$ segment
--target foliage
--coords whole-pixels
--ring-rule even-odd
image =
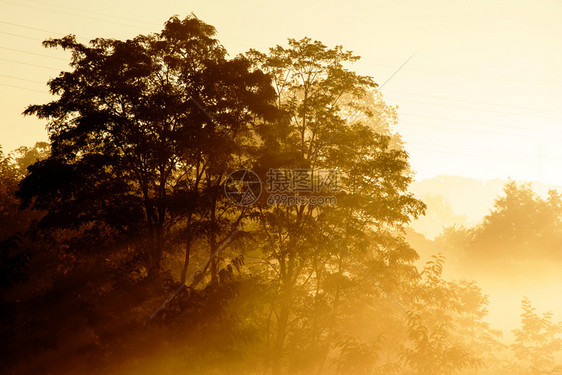
[[[522,327],[513,331],[515,335],[515,343],[511,345],[515,353],[516,358],[521,361],[522,373],[531,374],[549,374],[553,372],[555,364],[555,354],[562,349],[562,340],[560,336],[562,329],[561,325],[552,321],[553,315],[549,312],[545,313],[541,316],[537,314],[535,309],[528,298],[524,298],[521,302],[522,311],[521,316]]]
[[[59,47],[72,52],[71,70],[49,81],[49,89],[60,98],[47,104],[30,106],[24,113],[49,120],[48,128],[51,142],[51,154],[49,158],[30,167],[31,174],[23,180],[19,193],[26,205],[49,211],[42,224],[52,227],[76,227],[90,223],[104,223],[142,242],[139,252],[152,276],[158,275],[171,230],[177,222],[197,211],[203,219],[210,212],[206,231],[216,232],[215,216],[217,195],[225,174],[230,171],[240,150],[235,147],[247,137],[252,123],[268,113],[268,102],[273,98],[268,77],[258,71],[252,71],[247,60],[241,57],[229,60],[224,49],[214,37],[215,29],[191,15],[185,19],[171,18],[160,33],[139,36],[127,41],[97,38],[87,45],[77,42],[73,35],[43,42],[46,47]],[[194,230],[189,224],[186,232]]]

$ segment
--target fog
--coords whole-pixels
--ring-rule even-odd
[[[233,50],[226,47],[217,28],[194,13],[172,16],[152,30],[101,17],[101,21],[134,29],[135,33],[88,28],[92,38],[37,27],[31,18],[0,24],[45,34],[42,53],[2,46],[2,50],[64,61],[63,67],[45,66],[42,60],[0,60],[21,65],[2,77],[30,83],[38,82],[21,70],[23,66],[50,70],[41,90],[6,84],[1,87],[41,93],[23,95],[24,109],[9,101],[2,132],[31,118],[46,129],[45,139],[30,133],[20,147],[9,147],[22,138],[14,132],[0,147],[0,368],[1,374],[262,374],[533,375],[562,373],[562,188],[546,182],[559,182],[559,176],[545,174],[556,162],[557,152],[534,157],[528,135],[560,120],[554,107],[546,111],[525,105],[447,98],[427,92],[422,96],[497,109],[472,108],[470,113],[494,113],[489,120],[452,111],[454,104],[437,103],[455,118],[440,117],[427,108],[412,114],[433,122],[412,130],[411,114],[387,87],[398,80],[426,89],[475,83],[443,79],[430,86],[424,73],[413,77],[405,70],[417,55],[409,52],[384,78],[347,46],[328,40],[293,35]],[[290,11],[261,8],[264,18],[226,4],[206,9],[213,17],[243,29],[269,20],[273,26]],[[471,6],[444,24],[463,24],[461,35],[473,35],[472,14],[488,18],[506,12],[497,4],[487,13]],[[388,15],[408,27],[397,34],[418,36],[417,16],[430,8]],[[380,41],[382,57],[396,54],[399,39]],[[56,5],[33,1],[29,8],[61,15]],[[510,20],[497,20],[504,32],[515,40],[519,31]],[[454,40],[452,35],[432,29],[424,35],[440,42]],[[351,26],[337,34],[365,41],[369,33],[359,33]],[[324,22],[308,7],[308,33]],[[513,7],[519,18],[528,16],[532,9]],[[36,40],[11,29],[5,36]],[[457,45],[454,50],[472,54],[476,62],[481,55]],[[556,131],[543,129],[550,148]],[[539,182],[529,178],[538,167]],[[543,34],[543,42],[552,43],[551,34]],[[264,37],[272,34],[269,27],[261,30]],[[508,153],[513,146],[524,154]],[[66,12],[80,12],[79,4]],[[366,15],[356,13],[356,24]]]

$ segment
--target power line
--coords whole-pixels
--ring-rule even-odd
[[[61,58],[59,57],[51,56],[44,54],[36,53],[7,47],[0,46],[0,49],[8,50],[26,54],[44,57],[58,60],[67,61],[69,60],[67,59]]]
[[[41,42],[44,40],[27,36],[19,34],[13,33],[8,32],[0,31],[0,35],[1,34],[18,37]]]
[[[492,79],[506,81],[516,82],[521,83],[534,84],[544,86],[553,86],[560,87],[562,86],[562,82],[546,80],[535,79],[523,77],[519,77],[502,75],[490,73],[473,71],[462,69],[446,67],[426,66],[420,66],[420,68],[425,69],[435,70],[441,73],[444,71],[459,72],[457,73],[448,73],[451,74],[455,74],[461,76],[476,77],[482,79]]]
[[[15,5],[26,7],[43,11],[52,13],[57,14],[75,17],[101,22],[109,23],[127,27],[135,28],[139,28],[139,25],[133,25],[120,22],[112,21],[99,18],[80,15],[49,9],[35,6],[27,4],[17,3],[9,1],[4,0],[0,0],[0,2]]]
[[[66,9],[79,12],[98,15],[99,16],[119,19],[130,22],[141,24],[148,26],[160,27],[161,25],[154,24],[145,22],[140,22],[132,18],[122,17],[93,11],[89,10],[85,10],[77,8],[65,6],[59,4],[55,4],[47,2],[35,0],[29,0],[32,2],[49,6],[50,7],[57,7],[62,9]]]
[[[456,150],[461,150],[472,151],[480,153],[487,153],[493,155],[503,155],[512,157],[526,160],[536,158],[536,155],[531,155],[517,154],[505,152],[499,152],[486,149],[481,149],[468,147],[458,146],[443,144],[430,143],[421,141],[412,141],[410,142],[406,141],[406,145],[409,144],[437,147],[450,148]]]
[[[461,120],[445,119],[429,116],[409,114],[410,117],[429,118],[440,120],[446,120],[455,123],[455,122],[473,124],[473,125],[490,126],[496,128],[505,128],[523,131],[524,132],[533,132],[543,134],[549,134],[562,136],[562,131],[551,130],[530,128],[520,127],[505,125],[484,123],[472,122]],[[482,133],[486,133],[498,135],[514,135],[514,133],[508,132],[495,131],[485,128],[486,129],[470,127],[472,128],[466,128],[454,127],[450,124],[444,125],[414,122],[407,120],[402,120],[398,125],[402,127],[410,125],[423,126],[447,129],[454,129],[464,131]],[[520,134],[522,136],[527,137],[529,136]]]
[[[410,125],[435,128],[454,131],[460,131],[472,133],[483,133],[502,136],[511,136],[527,138],[528,135],[508,133],[509,132],[496,132],[485,129],[479,129],[471,128],[471,129],[455,127],[449,125],[445,126],[436,124],[418,123],[405,120],[398,124],[403,127]],[[562,132],[558,132],[538,129],[532,129],[521,127],[497,124],[475,122],[471,122],[463,120],[450,119],[431,116],[417,115],[414,114],[402,113],[410,117],[428,118],[441,121],[456,122],[460,122],[484,126],[492,126],[498,128],[506,128],[527,131],[533,131],[545,134],[562,135]],[[20,77],[5,75],[0,75],[7,78],[29,82],[38,83],[44,86],[45,82],[31,80]]]
[[[421,97],[426,97],[449,101],[462,102],[489,106],[509,108],[526,110],[544,112],[550,112],[555,113],[562,114],[562,111],[558,111],[550,109],[529,107],[509,105],[482,102],[478,101],[445,97],[425,94],[413,93],[401,91],[393,90],[384,90],[388,92],[407,95]]]
[[[420,69],[425,69],[436,70],[441,73],[449,71],[449,74],[467,76],[467,75],[479,78],[513,81],[529,84],[533,84],[555,86],[562,86],[562,82],[555,82],[521,77],[517,77],[471,71],[463,69],[458,69],[446,67],[441,67],[418,65],[414,65],[413,68]],[[134,25],[97,18],[56,11],[38,7],[27,4],[16,3],[4,0],[0,0],[2,2],[10,4],[33,8],[44,11],[56,13],[98,21],[111,23],[129,27],[138,27],[140,24],[145,25],[156,26],[156,24],[145,22],[133,21],[132,19],[88,11],[84,11],[77,8],[74,8],[51,4],[48,6],[55,6],[61,8],[71,9],[75,11],[93,13],[107,17],[120,18],[138,23],[139,25]],[[21,27],[25,27],[34,30],[48,32],[64,35],[64,33],[58,33],[42,29],[28,27],[7,22],[2,23],[15,25]],[[374,63],[368,60],[362,60],[368,65],[381,65],[381,63]],[[253,40],[238,38],[233,39],[243,40],[252,43],[259,43]],[[31,0],[37,3],[48,4],[44,2]],[[451,71],[457,73],[450,73]]]
[[[473,110],[478,111],[498,113],[515,115],[516,116],[520,116],[540,118],[560,120],[562,121],[562,118],[549,116],[545,116],[533,114],[519,113],[512,112],[478,108],[468,107],[457,106],[448,104],[436,103],[422,101],[410,100],[403,100],[402,101],[406,102],[423,104],[435,106],[454,108]]]
[[[515,77],[490,74],[490,73],[475,72],[459,69],[419,65],[415,66],[412,67],[419,69],[425,69],[438,70],[441,74],[445,71],[455,71],[458,73],[449,73],[449,74],[465,76],[467,75],[474,76],[481,79],[487,77],[487,79],[495,79],[519,82],[529,84],[534,84],[556,86],[562,86],[562,83],[558,82],[546,81],[527,78]],[[129,27],[140,27],[137,25],[133,25],[102,19],[55,11],[51,9],[47,9],[33,6],[28,4],[15,3],[4,0],[0,0],[0,2],[34,8],[39,10],[77,17],[89,19],[97,21],[106,22]],[[17,24],[9,22],[0,21],[2,23],[9,24],[15,26],[27,28],[33,30],[65,35],[66,34]],[[156,26],[156,24],[134,21],[140,24],[147,25]],[[366,60],[362,60],[369,65],[380,65],[380,63],[373,63]],[[236,39],[242,40],[253,43],[257,43],[256,41],[247,39],[235,38]],[[82,12],[87,12],[75,8],[63,7]],[[34,1],[40,3],[42,2],[36,1]],[[107,17],[109,15],[103,15]]]
[[[477,133],[495,135],[504,137],[506,136],[515,137],[519,137],[527,139],[529,138],[529,135],[520,134],[504,132],[499,132],[489,131],[481,129],[471,129],[447,126],[424,123],[408,122],[410,121],[400,124],[402,127],[412,125],[416,127],[427,127],[453,131],[458,131],[470,133]],[[557,132],[552,134],[558,134]],[[556,138],[558,139],[562,139],[562,138]]]
[[[19,61],[10,59],[0,58],[1,61],[4,61],[17,64],[26,65],[52,70],[59,70],[59,68],[50,67],[42,65],[24,62]]]
[[[23,87],[14,85],[7,84],[1,83],[0,82],[0,86],[2,86],[19,89],[28,91],[41,93],[44,94],[45,94],[49,92],[37,90]]]
[[[444,150],[442,149],[419,146],[414,145],[413,147],[407,147],[405,151],[412,150],[417,150],[421,151],[439,153],[439,154],[467,156],[472,158],[477,157],[488,159],[490,158],[514,161],[522,161],[533,162],[533,158],[527,159],[520,157],[516,158],[508,156],[505,156],[499,153],[493,153],[486,155],[479,153],[475,153],[465,152],[453,150]]]
[[[421,65],[414,65],[413,68],[422,69],[436,70],[440,73],[454,72],[453,74],[465,76],[475,76],[478,78],[495,79],[519,82],[529,84],[534,84],[556,86],[562,86],[562,82],[556,82],[520,77],[516,77],[483,72],[477,72],[464,69],[458,69],[447,67],[441,67]],[[128,27],[133,27],[137,28],[141,25],[145,25],[156,26],[156,24],[145,22],[141,22],[128,18],[90,11],[83,10],[78,8],[69,7],[58,4],[49,3],[35,0],[31,0],[32,2],[47,5],[50,7],[55,7],[67,9],[84,13],[95,14],[105,17],[118,18],[139,24],[137,25],[128,24],[120,22],[112,21],[106,19],[98,18],[58,11],[46,8],[38,7],[33,5],[17,3],[4,0],[0,0],[2,2],[9,4],[32,8],[47,12],[55,13],[115,24]],[[362,60],[369,65],[381,65],[381,63],[377,63],[367,60]],[[259,43],[254,40],[235,38],[253,43]],[[50,32],[46,30],[27,27],[34,30]],[[3,22],[9,24],[11,23]]]
[[[462,109],[502,113],[528,117],[543,118],[547,119],[562,120],[562,118],[553,117],[549,116],[542,116],[534,114],[521,113],[517,113],[506,111],[497,111],[493,110],[458,106],[454,106],[446,104],[438,103],[427,102],[407,100],[402,101],[408,102],[419,103],[437,106],[456,108]],[[64,61],[68,61],[67,59],[36,53],[5,47],[0,47],[2,49],[14,51],[22,53],[45,57],[59,60]],[[445,100],[449,100],[465,102],[464,100],[450,99]],[[459,121],[461,120],[445,119],[441,120],[454,121]],[[559,112],[547,110],[548,111],[556,113],[562,113],[562,112]],[[500,126],[502,125],[488,124],[494,126]],[[531,109],[533,110],[542,111],[541,109]],[[434,97],[436,96],[426,95],[428,97]],[[488,104],[492,106],[497,106],[494,104]],[[413,94],[405,93],[411,95],[415,95],[417,94]],[[420,116],[418,115],[410,115],[413,116]],[[404,114],[409,115],[411,114],[401,113]],[[424,95],[416,95],[418,96],[422,96]],[[471,101],[465,101],[470,103]],[[438,117],[433,119],[439,119]],[[501,106],[503,105],[496,105]]]
[[[62,35],[66,35],[63,33],[61,33],[49,30],[38,28],[28,26],[10,22],[2,21],[0,21],[0,23],[18,27],[36,31],[46,32],[48,33]],[[5,2],[4,0],[0,0],[1,1]]]
[[[515,154],[501,152],[501,153],[483,149],[479,149],[464,147],[452,146],[416,141],[404,141],[406,151],[415,150],[434,152],[442,154],[452,154],[472,157],[491,158],[515,161],[523,161],[532,162],[536,156],[519,155]],[[2,83],[0,83],[1,86],[45,94],[49,92],[47,92],[19,86]],[[562,164],[546,160],[543,163],[558,166],[562,166]],[[437,147],[449,147],[455,150],[447,150],[436,148]],[[458,150],[476,151],[474,152],[463,152]],[[432,146],[431,148],[422,146]]]
[[[483,72],[471,71],[463,69],[422,65],[418,64],[411,67],[414,69],[436,71],[441,74],[455,75],[465,77],[473,77],[481,79],[507,81],[545,86],[549,86],[562,87],[562,82],[546,80],[535,79],[523,77],[509,76]],[[361,60],[366,65],[372,66],[391,65],[388,63],[375,63],[371,60]]]
[[[464,120],[452,119],[405,113],[401,113],[404,115],[413,117],[426,118],[442,121],[454,122],[460,122],[484,126],[492,126],[498,128],[504,128],[528,131],[533,131],[550,134],[562,135],[562,132],[558,132],[538,129],[532,129],[521,127],[497,124],[477,122],[472,122]],[[485,133],[494,135],[507,136],[527,137],[529,136],[504,132],[497,132],[481,129],[476,129],[472,128],[470,129],[439,125],[435,124],[419,123],[406,121],[398,124],[404,126],[412,125],[419,126],[437,128],[455,131],[461,131],[473,133]],[[45,84],[45,82],[31,80],[15,76],[1,75],[13,79],[36,83]],[[52,69],[52,68],[40,65],[32,64],[10,60],[7,61],[41,67],[48,69]]]
[[[474,101],[465,100],[428,95],[422,95],[414,93],[410,93],[401,91],[394,91],[390,90],[388,91],[408,95],[422,97],[429,97],[443,100],[472,103],[476,104],[501,107],[521,109],[544,112],[545,111],[562,114],[562,112],[545,109],[513,106],[510,106],[498,104],[492,104]],[[543,117],[549,119],[559,119],[554,117],[533,115],[518,112],[500,111],[489,109],[476,108],[455,106],[450,104],[428,102],[422,101],[417,101],[409,99],[398,99],[406,102],[419,103],[423,104],[447,107],[453,108],[470,109],[479,111],[505,113],[521,116]],[[36,28],[10,22],[0,21],[2,23],[14,26],[35,30],[59,34],[60,35],[64,35],[54,31]],[[5,34],[32,39],[26,36],[11,33],[1,32]],[[40,55],[46,57],[64,60],[65,59],[44,55]],[[32,54],[33,53],[14,49],[15,51]],[[8,49],[5,46],[1,48]]]
[[[441,117],[429,116],[402,112],[401,115],[404,115],[412,117],[424,118],[437,120],[442,121],[464,123],[476,125],[497,127],[500,128],[505,128],[521,130],[530,131],[528,130],[533,130],[541,132],[550,132],[558,134],[562,134],[562,132],[553,132],[548,130],[536,129],[531,129],[518,126],[507,125],[503,124],[499,124],[484,122],[477,122],[458,119],[443,118]]]
[[[559,120],[557,118],[533,115],[529,114],[517,113],[474,108],[470,108],[457,106],[453,106],[448,104],[421,102],[418,103],[433,105],[467,109],[480,110],[490,112],[510,113],[520,116],[526,116],[538,118],[540,117]],[[63,35],[62,33],[20,25],[8,22],[0,21],[2,23],[38,31],[48,32]],[[5,59],[0,59],[2,60],[15,63],[22,64],[50,69],[55,69],[53,68],[35,64],[25,63],[17,61]],[[530,130],[525,128],[504,125],[492,124],[492,126],[526,130]],[[461,120],[445,119],[433,117],[435,119],[447,121],[462,122],[468,122]],[[16,86],[3,85],[17,88],[40,92],[39,90],[34,90]],[[5,34],[32,39],[26,36],[2,32]],[[46,56],[19,50],[18,52],[28,53],[41,56]],[[442,99],[455,101],[455,99],[436,97]],[[448,129],[453,129],[467,131],[469,130],[454,128],[447,128]],[[472,102],[478,104],[486,104],[472,101],[463,101],[466,102]],[[531,108],[531,110],[542,111],[541,109]],[[474,124],[483,125],[486,123],[480,123],[472,122]],[[411,116],[424,117],[430,117],[428,116],[413,115]],[[518,108],[520,107],[504,106],[502,107]],[[471,129],[474,131],[478,131],[483,132],[480,130]],[[559,113],[561,112],[549,111],[555,113]],[[429,98],[433,96],[425,95]],[[417,95],[415,94],[406,94],[409,95]],[[429,125],[421,125],[425,127]],[[432,127],[440,127],[435,125]],[[474,150],[477,151],[484,151],[482,150]],[[502,133],[495,133],[500,135]],[[45,57],[51,57],[50,55]],[[490,103],[485,105],[491,105]],[[413,102],[417,101],[410,101]]]
[[[479,129],[471,128],[471,129],[455,127],[449,125],[445,126],[436,124],[423,123],[407,121],[405,121],[398,124],[403,127],[412,125],[418,127],[425,127],[436,128],[451,131],[458,131],[470,133],[479,133],[502,136],[510,136],[515,137],[528,138],[528,135],[521,134],[517,134],[506,132],[492,131],[484,129]],[[34,83],[44,85],[47,83],[45,82],[32,80],[14,76],[0,74],[0,77],[10,78],[11,79]],[[520,130],[535,131],[539,131],[544,134],[562,135],[562,132],[555,132],[517,127],[512,127]],[[415,117],[427,117],[429,116],[411,115]],[[496,124],[495,127],[502,127]],[[452,119],[449,121],[457,121]],[[477,124],[476,122],[473,124]]]
[[[480,151],[476,153],[472,152],[463,152],[458,150],[477,150],[469,148],[434,144],[414,141],[415,142],[406,142],[405,151],[414,150],[427,151],[442,154],[451,155],[449,154],[464,156],[486,158],[486,159],[490,158],[517,161],[522,161],[531,163],[535,163],[539,159],[542,163],[560,167],[562,167],[562,163],[553,161],[546,160],[536,155],[526,156],[528,155],[519,155],[507,153],[490,151]],[[433,147],[424,147],[424,145],[430,146],[447,147],[455,148],[453,150],[446,150]]]
[[[33,80],[23,78],[9,75],[0,74],[0,77],[8,78],[17,80],[29,82],[42,84],[43,86],[45,83],[45,82]]]

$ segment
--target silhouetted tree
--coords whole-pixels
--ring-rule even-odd
[[[258,71],[252,71],[248,61],[240,57],[228,61],[224,48],[214,39],[215,29],[191,15],[183,20],[171,18],[160,33],[140,36],[130,40],[94,39],[87,45],[78,43],[73,35],[44,42],[46,47],[61,47],[72,52],[71,69],[48,82],[50,90],[61,97],[48,104],[30,106],[24,113],[49,120],[48,127],[52,150],[49,158],[30,167],[31,174],[22,182],[20,193],[28,206],[49,211],[42,223],[53,226],[74,227],[91,222],[103,222],[137,239],[145,239],[141,253],[149,273],[158,274],[170,231],[173,225],[187,216],[189,233],[193,212],[203,206],[211,212],[208,227],[211,249],[215,246],[214,236],[218,224],[214,218],[217,192],[234,155],[241,154],[236,142],[247,135],[250,124],[268,111],[268,102],[272,96],[268,77]]]

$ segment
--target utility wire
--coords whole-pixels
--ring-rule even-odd
[[[452,101],[459,102],[463,102],[482,105],[490,106],[507,108],[516,109],[520,109],[532,111],[545,112],[550,112],[560,114],[562,114],[562,111],[558,111],[550,109],[542,108],[530,107],[511,105],[492,103],[462,99],[453,98],[426,94],[414,93],[402,91],[394,90],[385,90],[385,92],[395,93],[400,94],[411,96],[421,97],[426,98],[432,98],[440,100]]]
[[[2,58],[0,58],[0,61],[4,61],[8,62],[22,65],[26,65],[36,67],[52,70],[59,70],[59,68],[52,67],[36,64],[30,63],[14,60]]]
[[[118,16],[87,10],[71,7],[66,6],[49,2],[40,1],[36,0],[29,0],[31,2],[52,7],[56,7],[61,9],[65,9],[73,11],[77,11],[83,13],[94,14],[98,16],[110,18],[121,19],[121,20],[141,24],[146,26],[157,27],[162,26],[154,23],[140,22],[132,18]]]
[[[133,28],[138,28],[141,26],[137,25],[127,24],[125,23],[107,20],[100,18],[92,17],[81,15],[74,14],[66,12],[63,12],[51,9],[39,7],[27,4],[17,3],[9,1],[4,0],[0,0],[2,2],[8,4],[20,6],[43,11],[51,13],[74,17],[91,20],[99,22],[103,22],[123,26]]]
[[[504,128],[520,130],[525,130],[527,131],[532,129],[527,128],[519,126],[515,126],[502,124],[498,124],[485,122],[480,122],[470,121],[458,119],[445,118],[433,116],[429,116],[409,113],[401,113],[401,115],[412,117],[431,119],[435,120],[444,121],[455,123],[455,122],[459,123],[463,123],[475,125],[488,126],[500,128]],[[535,129],[533,130],[544,132],[540,129]],[[562,134],[562,132],[554,132],[552,133]],[[546,132],[551,132],[547,130],[544,130]]]
[[[13,33],[8,32],[0,31],[0,35],[1,34],[18,37],[41,42],[43,41],[43,39],[35,38],[19,34]]]
[[[63,33],[57,32],[40,28],[32,27],[15,23],[11,22],[3,21],[0,20],[0,23],[12,26],[23,28],[31,30],[45,32],[53,34],[62,35],[66,35]],[[0,2],[3,1],[5,0],[0,0]]]
[[[406,122],[401,122],[400,125],[402,129],[407,127],[418,128],[431,128],[442,129],[442,130],[455,132],[456,131],[469,133],[474,134],[486,134],[499,136],[504,137],[518,137],[522,138],[529,139],[530,136],[525,134],[504,132],[489,131],[484,129],[464,128],[424,123],[412,122],[408,121]],[[555,135],[559,135],[562,137],[562,133],[555,133],[551,133]],[[543,136],[549,133],[547,132],[542,132]],[[537,131],[532,129],[528,129],[531,131]],[[555,138],[556,139],[562,139],[562,138]],[[400,133],[403,135],[405,133]],[[552,138],[549,139],[553,140]]]
[[[543,115],[532,114],[518,113],[506,111],[495,110],[489,109],[485,109],[470,107],[455,106],[455,105],[428,102],[424,101],[402,99],[403,102],[406,102],[422,104],[436,106],[444,107],[461,109],[465,109],[473,111],[478,111],[498,113],[514,115],[515,116],[521,116],[541,118],[550,119],[561,120],[562,122],[562,117],[542,116]]]
[[[54,59],[63,61],[67,62],[70,60],[63,58],[54,56],[50,56],[45,54],[36,53],[12,48],[0,46],[0,49],[2,49],[16,52],[21,53],[38,56]]]
[[[43,85],[47,84],[46,83],[46,82],[39,81],[27,79],[19,77],[8,75],[0,74],[0,77],[8,78],[22,81],[36,83]]]
[[[0,83],[0,86],[4,86],[6,87],[19,89],[32,92],[36,92],[44,94],[48,92],[44,91],[43,91],[32,89],[19,86],[13,85],[8,84]]]

